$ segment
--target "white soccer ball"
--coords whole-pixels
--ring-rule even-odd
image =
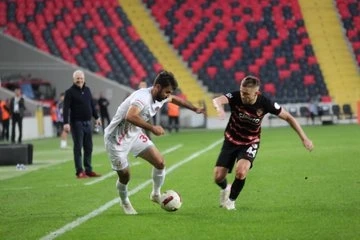
[[[161,195],[160,200],[160,204],[163,209],[167,211],[174,211],[178,210],[181,206],[182,205],[182,201],[181,197],[176,191],[172,190],[167,190]]]

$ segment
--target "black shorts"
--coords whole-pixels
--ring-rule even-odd
[[[245,159],[250,161],[251,163],[251,167],[253,166],[253,162],[255,159],[260,146],[260,143],[256,143],[248,145],[236,145],[226,140],[224,140],[222,148],[217,160],[216,165],[216,166],[223,167],[227,168],[229,173],[231,173],[235,163],[236,162],[241,159]]]

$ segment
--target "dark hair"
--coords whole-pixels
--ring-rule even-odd
[[[172,73],[168,71],[162,70],[164,71],[159,72],[154,81],[154,85],[156,84],[160,84],[160,86],[164,88],[165,87],[171,86],[173,89],[174,92],[178,87],[178,85],[177,81]]]
[[[260,85],[260,81],[257,77],[249,75],[245,77],[241,82],[241,86],[246,87],[259,87]]]
[[[66,93],[62,92],[60,93],[60,97],[65,96],[65,94]]]

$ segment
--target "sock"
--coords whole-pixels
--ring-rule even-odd
[[[227,186],[227,179],[225,178],[222,182],[218,183],[216,182],[217,185],[223,190],[225,190]]]
[[[233,201],[235,201],[239,195],[243,188],[245,183],[246,178],[241,180],[242,179],[239,179],[235,178],[233,183],[232,183],[229,199]]]
[[[123,203],[129,202],[127,187],[127,185],[120,183],[118,179],[116,182],[116,187],[118,191],[122,204]]]
[[[162,185],[163,185],[165,177],[165,169],[159,169],[153,168],[152,172],[153,186],[153,190],[152,192],[157,195],[160,195],[160,190]]]
[[[67,145],[67,141],[65,140],[61,140],[60,146],[61,148],[65,148]]]

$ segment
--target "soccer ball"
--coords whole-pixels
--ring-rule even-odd
[[[182,200],[180,196],[176,191],[172,190],[167,190],[162,194],[160,198],[160,202],[161,208],[162,208],[167,211],[174,211],[178,210],[181,206],[182,204]]]

